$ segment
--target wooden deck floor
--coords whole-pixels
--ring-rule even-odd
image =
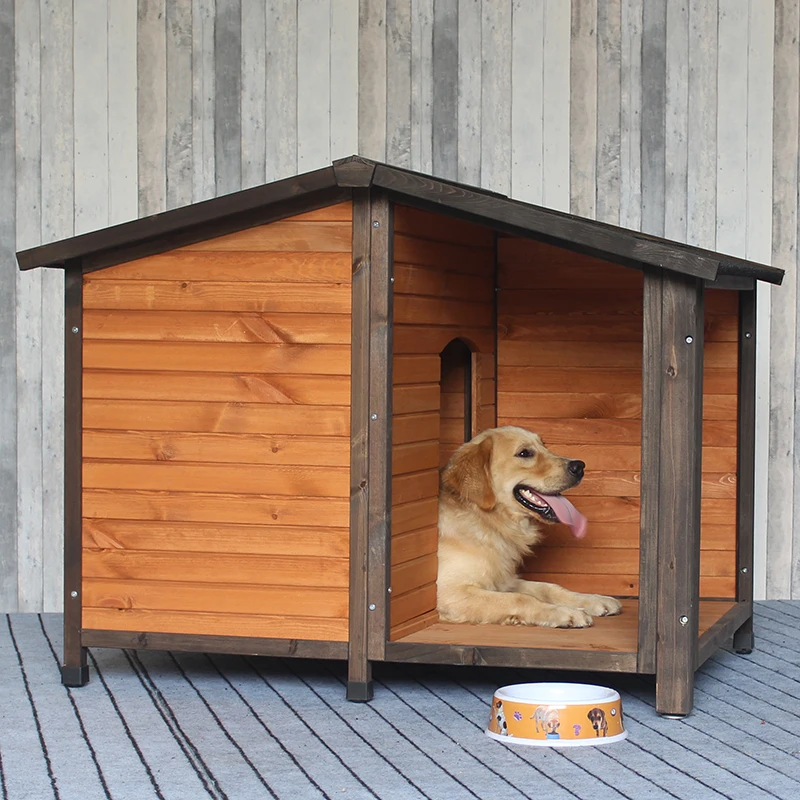
[[[60,685],[56,657],[61,645],[60,616],[14,615],[0,619],[0,800],[67,798],[121,800],[220,798],[243,800],[262,798],[381,798],[387,800],[482,798],[583,798],[587,800],[663,798],[753,800],[764,798],[800,799],[800,602],[771,601],[757,604],[757,649],[747,657],[719,651],[698,672],[695,712],[683,721],[665,720],[655,714],[652,682],[627,675],[576,675],[493,668],[377,665],[375,701],[366,705],[344,701],[344,665],[331,662],[102,650],[91,651],[92,680],[86,688],[68,690]],[[496,687],[525,680],[592,679],[620,689],[630,738],[611,745],[563,750],[513,748],[483,736],[490,698]]]

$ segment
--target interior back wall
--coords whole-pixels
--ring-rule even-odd
[[[58,610],[61,606],[63,321],[61,274],[40,270],[18,275],[14,251],[313,169],[354,153],[481,186],[535,203],[769,263],[787,270],[784,286],[759,295],[759,397],[756,590],[758,597],[800,597],[800,509],[794,477],[798,431],[794,405],[796,383],[798,150],[800,90],[800,0],[684,0],[262,0],[72,0],[0,0],[0,611]]]

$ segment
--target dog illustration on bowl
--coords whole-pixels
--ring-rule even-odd
[[[537,734],[544,731],[546,739],[560,739],[560,735],[558,731],[560,724],[558,708],[550,706],[538,706],[531,718],[534,721]]]
[[[587,715],[592,727],[595,731],[597,737],[603,736],[603,737],[607,736],[609,727],[605,712],[601,708],[595,707],[590,710]]]
[[[492,713],[490,721],[490,730],[495,733],[504,736],[510,736],[509,732],[502,701],[495,699],[492,705]]]

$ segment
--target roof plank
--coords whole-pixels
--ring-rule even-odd
[[[744,290],[751,288],[755,279],[779,285],[783,278],[783,270],[619,227],[514,200],[497,193],[390,166],[357,155],[335,161],[329,167],[50,244],[18,252],[17,259],[21,270],[44,266],[62,266],[70,258],[82,258],[84,271],[98,269],[260,224],[346,199],[353,187],[378,187],[388,190],[395,201],[433,210],[502,231],[638,269],[646,267],[663,269]]]

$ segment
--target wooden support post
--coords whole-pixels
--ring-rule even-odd
[[[368,573],[368,517],[369,423],[369,325],[371,212],[369,189],[355,189],[353,193],[352,290],[351,335],[351,420],[350,557],[348,679],[347,700],[366,701],[372,698],[371,667],[367,655],[368,607],[367,587]]]
[[[61,671],[63,684],[69,686],[84,686],[89,680],[86,648],[81,644],[82,614],[82,353],[83,320],[82,315],[83,276],[80,261],[67,263],[65,270],[65,368],[64,483],[64,663]]]
[[[391,593],[390,520],[392,501],[392,397],[393,375],[392,366],[393,344],[392,326],[393,314],[392,276],[393,270],[393,210],[386,193],[373,190],[371,209],[370,346],[369,531],[369,570],[368,579],[369,615],[368,654],[372,660],[383,660],[390,627],[390,605]]]
[[[739,292],[739,364],[738,419],[737,502],[737,599],[740,605],[746,605],[748,612],[748,620],[734,633],[733,646],[738,653],[750,653],[753,648],[753,574],[755,467],[756,338],[756,291]]]
[[[654,673],[656,669],[658,603],[658,518],[660,475],[661,407],[662,300],[663,286],[663,271],[646,267],[644,271],[643,302],[642,421],[640,516],[639,617],[637,671],[643,673]]]
[[[355,701],[369,701],[373,693],[370,660],[384,658],[389,616],[389,567],[388,544],[391,497],[391,264],[391,208],[386,195],[355,187],[353,198],[352,351],[350,557],[350,601],[347,699]]]
[[[702,279],[671,273],[662,275],[661,358],[656,366],[661,369],[661,409],[658,511],[658,636],[656,660],[656,710],[661,714],[680,717],[689,714],[693,704],[694,674],[698,656],[700,531],[704,321],[704,292]]]

